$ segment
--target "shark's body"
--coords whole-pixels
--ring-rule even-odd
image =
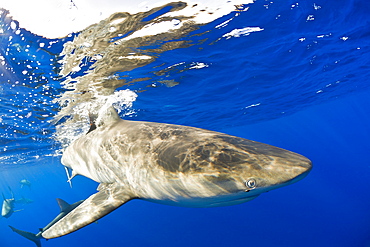
[[[15,201],[14,198],[6,199],[4,198],[4,194],[3,197],[2,211],[1,213],[2,217],[7,218],[9,218],[14,212],[14,205]]]
[[[22,179],[20,182],[21,186],[22,189],[25,185],[26,186],[30,188],[31,188],[31,182],[26,179]]]
[[[287,185],[302,179],[311,170],[311,163],[307,158],[292,152],[268,145],[220,133],[197,128],[168,124],[121,120],[113,110],[110,117],[102,124],[90,129],[88,134],[79,138],[66,149],[62,158],[63,165],[73,170],[73,175],[82,175],[100,183],[97,193],[91,196],[81,204],[41,234],[46,239],[62,236],[77,230],[99,219],[132,199],[136,198],[171,205],[193,207],[206,207],[221,206],[237,204],[252,200],[264,192]]]
[[[12,197],[8,199],[5,198],[4,194],[2,194],[3,198],[2,210],[1,211],[1,216],[5,218],[9,218],[15,211],[14,210],[15,205],[15,200],[14,195],[10,187],[9,188],[10,192]]]
[[[20,204],[24,205],[26,204],[30,204],[34,202],[33,200],[28,198],[23,197],[20,199],[18,199],[14,201],[16,204]]]

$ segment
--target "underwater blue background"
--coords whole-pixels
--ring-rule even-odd
[[[128,72],[131,78],[155,74],[156,68],[181,63],[185,64],[153,78],[151,82],[171,78],[181,83],[174,87],[157,85],[140,93],[132,108],[137,112],[129,118],[136,120],[166,122],[206,128],[270,144],[299,153],[311,159],[314,167],[309,175],[297,183],[263,194],[253,201],[235,206],[200,209],[173,207],[135,200],[126,204],[97,222],[69,235],[42,243],[46,246],[280,246],[370,246],[370,93],[369,89],[370,49],[370,4],[366,1],[256,1],[223,29],[213,28],[230,17],[225,17],[204,26],[196,32],[211,30],[202,43],[195,36],[187,37],[196,45],[163,53],[154,63]],[[2,15],[1,24],[5,32],[0,37],[0,114],[0,190],[6,198],[10,197],[9,185],[17,198],[24,197],[32,199],[34,203],[18,206],[22,211],[16,212],[8,219],[0,218],[0,246],[34,246],[34,244],[12,232],[8,225],[36,233],[60,212],[54,198],[61,198],[71,203],[84,199],[96,191],[97,183],[79,176],[73,179],[73,188],[69,187],[59,156],[51,155],[60,148],[53,138],[54,126],[49,122],[58,110],[58,105],[51,101],[64,91],[60,84],[63,78],[58,77],[58,56],[65,41],[73,39],[48,40],[21,29],[18,35],[11,34],[10,21]],[[258,26],[264,30],[237,37],[219,38],[231,30]],[[186,69],[195,61],[210,65],[200,70]],[[139,83],[126,87],[139,92],[148,85]],[[20,186],[19,181],[26,178],[32,183],[30,188]],[[39,43],[45,43],[45,49],[39,49]]]

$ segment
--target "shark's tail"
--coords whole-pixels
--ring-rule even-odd
[[[40,242],[41,237],[36,235],[37,234],[35,234],[28,232],[20,230],[17,229],[9,225],[9,226],[13,231],[26,238],[34,242],[37,246],[37,247],[41,247],[41,240]]]

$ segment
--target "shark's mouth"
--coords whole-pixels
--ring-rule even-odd
[[[216,202],[208,205],[208,207],[213,207],[228,206],[240,204],[250,201],[258,197],[261,194],[259,194],[248,197],[240,198],[228,201],[226,201]]]
[[[297,176],[291,179],[286,181],[287,182],[278,183],[273,185],[267,186],[263,188],[259,188],[255,189],[256,193],[258,191],[259,194],[273,190],[295,183],[301,180],[306,177],[309,173],[311,171],[312,167]]]
[[[301,180],[307,176],[311,170],[312,169],[312,165],[310,168],[301,174],[286,182],[276,186],[274,189],[277,188],[289,185],[297,182]]]
[[[250,201],[254,199],[260,195],[259,193],[254,193],[246,194],[245,192],[241,192],[235,194],[223,195],[205,198],[191,198],[189,201],[189,198],[178,198],[175,200],[162,200],[143,198],[139,198],[146,201],[168,205],[184,207],[200,208],[217,207],[235,205],[244,203]]]

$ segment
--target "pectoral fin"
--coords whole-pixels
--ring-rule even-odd
[[[135,198],[130,192],[126,190],[122,187],[117,186],[114,184],[101,184],[99,187],[99,192],[91,196],[60,220],[53,225],[48,229],[42,233],[42,236],[47,239],[59,237],[68,234],[77,230],[87,225],[96,221],[119,207],[134,198]]]

